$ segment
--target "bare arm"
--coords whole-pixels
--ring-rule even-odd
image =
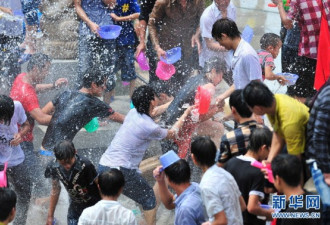
[[[69,81],[65,78],[59,78],[59,79],[54,82],[55,83],[45,84],[37,84],[36,87],[36,91],[39,92],[43,92],[48,90],[55,89],[67,84],[68,82]]]
[[[98,35],[99,26],[95,23],[89,19],[89,18],[81,6],[81,0],[74,0],[74,4],[77,14],[81,20],[83,20],[91,30],[94,33]],[[114,6],[116,2],[116,1],[114,0],[113,3]]]
[[[14,135],[14,139],[10,141],[10,145],[13,146],[17,146],[23,141],[22,137],[23,138],[29,130],[30,129],[30,125],[28,121],[27,120],[22,124],[21,124],[19,132]]]
[[[33,119],[35,119],[39,124],[44,125],[48,125],[51,120],[51,115],[49,115],[43,112],[40,108],[36,108],[29,112],[29,113]]]
[[[190,106],[190,107],[186,109],[184,113],[179,119],[172,127],[168,132],[166,138],[167,139],[175,139],[179,131],[183,125],[188,115],[190,115],[191,111],[194,107],[195,106]]]
[[[274,3],[277,4],[281,20],[283,24],[286,29],[292,29],[293,27],[293,21],[288,18],[283,6],[283,1],[281,0],[273,0]]]
[[[162,105],[155,107],[152,113],[152,117],[155,117],[160,115],[165,112],[173,100],[170,101]]]
[[[277,80],[281,85],[285,85],[285,84],[287,81],[285,77],[283,76],[274,74],[272,70],[272,67],[268,66],[265,66],[265,79],[270,80]]]
[[[54,214],[59,197],[61,189],[61,188],[60,184],[58,180],[52,180],[52,187],[50,199],[50,203],[49,207],[47,220],[46,225],[52,225],[53,223],[54,218]]]
[[[266,217],[267,220],[272,220],[272,215],[273,210],[270,210],[264,209],[260,206],[259,201],[259,196],[255,195],[250,195],[249,197],[247,209],[249,213],[259,216],[262,216]]]
[[[116,122],[120,123],[124,123],[123,122],[125,118],[125,116],[119,113],[116,112],[112,114],[107,118],[109,119]]]
[[[140,20],[139,23],[138,29],[139,45],[137,47],[135,55],[137,57],[142,50],[143,52],[146,48],[145,42],[146,28],[147,24],[145,20]]]
[[[271,162],[274,158],[275,157],[280,153],[284,146],[285,142],[285,141],[277,132],[273,132],[273,136],[270,151],[267,160],[269,162]]]
[[[216,41],[212,39],[208,38],[204,38],[205,42],[207,46],[210,50],[222,52],[226,52],[227,50]]]
[[[216,102],[217,105],[222,104],[223,104],[223,101],[227,98],[235,91],[235,86],[233,85],[235,84],[231,85],[229,89],[227,90],[222,94],[217,97]]]
[[[162,167],[163,166],[159,166],[153,171],[153,175],[157,182],[159,190],[159,194],[162,202],[166,208],[170,210],[175,208],[174,200],[174,196],[169,190],[165,181],[165,176],[164,171],[161,171]]]
[[[49,102],[42,108],[42,112],[49,115],[53,114],[53,113],[55,109],[55,108],[52,102],[51,101]]]
[[[7,13],[13,15],[13,13],[11,9],[9,8],[4,7],[0,6],[0,11],[5,12],[3,13]]]
[[[227,225],[228,223],[225,212],[223,211],[220,212],[214,215],[214,221],[210,224],[215,225]]]
[[[247,209],[247,208],[244,198],[241,196],[240,195],[239,201],[242,213],[243,212]]]
[[[116,13],[112,13],[110,14],[112,18],[116,21],[120,22],[127,21],[131,21],[139,18],[140,13],[136,13],[126,16],[124,16],[120,17],[115,14]]]

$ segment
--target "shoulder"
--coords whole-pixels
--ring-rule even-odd
[[[15,112],[17,110],[21,110],[19,111],[23,110],[24,112],[24,109],[21,103],[22,102],[16,101],[14,101]]]
[[[91,161],[87,158],[83,156],[77,155],[77,160],[81,161],[79,162],[85,165],[85,169],[95,168],[95,167]]]

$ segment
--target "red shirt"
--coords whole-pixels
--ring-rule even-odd
[[[23,141],[33,142],[33,136],[34,120],[29,114],[33,109],[40,108],[37,95],[34,87],[31,85],[27,83],[23,82],[23,77],[27,74],[25,73],[20,73],[16,78],[14,82],[11,90],[10,97],[14,100],[21,102],[22,105],[27,114],[28,120],[30,124],[30,129],[27,134],[23,137]]]

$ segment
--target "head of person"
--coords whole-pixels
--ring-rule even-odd
[[[192,141],[191,148],[191,153],[194,164],[200,167],[205,167],[206,165],[207,169],[215,164],[216,153],[217,149],[214,143],[209,136],[200,136],[196,138]]]
[[[243,99],[242,95],[243,91],[242,89],[236,89],[230,96],[229,101],[229,105],[231,109],[235,121],[239,122],[240,118],[249,118],[252,116],[252,112],[251,111]]]
[[[272,33],[266,33],[261,37],[260,41],[260,45],[261,49],[265,50],[272,54],[273,58],[275,58],[278,56],[280,48],[282,47],[282,42],[279,35]]]
[[[64,140],[57,142],[54,148],[54,152],[56,159],[58,162],[65,170],[69,171],[75,163],[76,159],[76,157],[75,157],[77,152],[75,148],[73,143],[70,141]]]
[[[14,191],[8,188],[0,188],[0,222],[4,223],[8,223],[7,224],[14,220],[14,219],[16,212],[16,207],[17,197]]]
[[[165,169],[164,171],[167,178],[170,186],[176,185],[185,184],[190,182],[191,172],[189,165],[187,161],[183,159],[181,159],[166,168]]]
[[[257,115],[263,115],[267,112],[265,111],[272,106],[275,100],[275,99],[273,94],[265,84],[259,81],[255,80],[256,81],[251,81],[243,90],[243,100],[245,101],[252,111],[254,113]]]
[[[274,180],[274,185],[277,190],[282,193],[283,193],[285,188],[290,188],[298,187],[300,184],[302,171],[302,167],[300,159],[296,156],[287,154],[280,154],[275,157],[272,161],[271,166],[273,174]]]
[[[206,61],[203,69],[206,76],[213,84],[215,86],[216,86],[221,82],[223,77],[227,70],[227,65],[224,59],[223,59],[216,57],[211,57],[210,59]]]
[[[263,128],[255,128],[252,132],[250,136],[249,145],[248,147],[249,151],[253,152],[258,157],[258,161],[266,160],[269,154],[269,152],[272,140],[273,133],[271,132],[269,128],[265,127],[261,127]]]
[[[223,46],[228,50],[234,49],[233,48],[233,40],[240,37],[241,34],[236,24],[233,20],[227,18],[223,18],[218,20],[213,24],[212,31],[212,36],[219,44]]]
[[[13,100],[8,96],[4,95],[0,95],[0,124],[3,124],[9,126],[11,122],[11,118],[13,117],[15,108]]]
[[[145,85],[138,87],[133,93],[132,98],[132,102],[136,109],[138,113],[143,114],[150,116],[150,110],[158,105],[158,99],[156,95],[156,92],[150,86]]]
[[[230,3],[230,0],[214,0],[215,5],[217,6],[218,10],[222,12],[226,10]]]
[[[30,75],[31,73],[32,78],[35,83],[41,83],[45,78],[49,72],[49,71],[51,64],[51,59],[48,55],[41,53],[35,53],[37,54],[33,54],[28,62],[27,67],[27,71]]]
[[[98,186],[101,196],[115,197],[119,197],[123,189],[125,184],[125,180],[123,175],[121,171],[117,169],[113,168],[108,171],[105,171],[101,173],[98,177]]]
[[[168,88],[167,81],[163,81],[159,80],[158,81],[154,81],[148,84],[148,86],[152,88],[155,92],[158,97],[158,104],[161,105],[166,103],[171,100],[172,94]]]
[[[94,96],[98,96],[98,97],[102,96],[102,95],[104,91],[106,78],[104,74],[97,68],[93,67],[89,67],[91,68],[87,69],[83,76],[82,82],[82,86],[90,90],[90,94]]]

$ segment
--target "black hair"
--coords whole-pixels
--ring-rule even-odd
[[[248,118],[252,116],[252,113],[245,101],[243,100],[242,95],[243,90],[241,89],[237,89],[230,95],[229,102],[230,107],[235,107],[236,110],[240,116],[244,118]]]
[[[205,62],[204,67],[203,69],[205,73],[207,73],[214,69],[216,70],[216,73],[221,73],[221,71],[224,75],[227,71],[227,65],[225,60],[221,58],[215,56],[211,58]]]
[[[266,49],[270,46],[271,46],[275,48],[281,40],[280,36],[276,34],[272,33],[266,33],[261,37],[260,41],[260,45],[261,49],[267,50]]]
[[[265,84],[257,80],[252,80],[243,90],[243,98],[247,105],[251,107],[252,108],[255,106],[271,107],[275,99],[273,94]]]
[[[169,180],[170,181],[175,184],[181,184],[190,182],[190,178],[191,174],[190,168],[188,162],[183,159],[180,159],[180,160],[167,167],[164,171]]]
[[[54,148],[54,153],[57,160],[69,160],[73,158],[76,154],[76,150],[73,143],[70,141],[66,140],[62,140],[62,141],[57,142]]]
[[[12,209],[16,207],[17,198],[16,193],[12,190],[8,188],[0,188],[0,222],[7,220],[12,210]]]
[[[105,81],[106,76],[97,68],[95,67],[89,67],[85,72],[83,76],[82,83],[83,87],[88,88],[90,88],[93,82],[98,86],[103,85]]]
[[[292,187],[296,187],[300,184],[302,172],[302,165],[300,160],[297,156],[286,154],[280,154],[275,157],[272,161],[271,166],[273,173],[274,178],[277,175],[284,180],[284,182],[288,185]]]
[[[151,101],[155,99],[156,94],[154,90],[150,87],[146,85],[145,85],[138,87],[133,93],[132,98],[132,102],[138,113],[143,114],[150,116],[149,113],[150,105]]]
[[[114,197],[118,195],[121,188],[124,187],[125,183],[125,180],[123,175],[121,171],[117,169],[113,168],[112,167],[109,171],[105,171],[101,173],[98,177],[98,182],[100,191],[102,195],[106,196],[110,196]]]
[[[40,70],[43,69],[46,65],[47,63],[51,63],[51,59],[48,55],[41,53],[35,53],[37,54],[33,54],[28,62],[27,67],[27,72],[28,72],[32,71],[34,67],[38,67],[36,68]]]
[[[222,38],[222,34],[226,34],[229,38],[233,39],[237,37],[240,37],[241,34],[236,24],[233,20],[227,18],[223,18],[218,20],[213,24],[212,31],[212,36],[216,41],[216,39],[220,39]]]
[[[215,164],[216,153],[217,149],[213,141],[207,136],[201,136],[194,138],[194,139],[191,145],[191,153],[194,154],[195,159],[203,166],[207,166],[210,167]]]
[[[265,145],[267,146],[265,147],[270,147],[271,145],[273,133],[271,132],[269,128],[265,127],[261,127],[263,128],[255,128],[252,132],[249,139],[249,144],[248,148],[250,152],[251,151],[257,153],[262,146]]]
[[[163,81],[159,80],[157,81],[153,81],[147,85],[150,87],[154,90],[156,95],[159,96],[163,93],[164,93],[169,96],[172,96],[172,94],[168,87],[167,81]]]
[[[13,116],[15,108],[13,100],[9,97],[5,95],[0,95],[0,120],[3,120],[5,125],[9,126],[11,122],[11,119]]]

